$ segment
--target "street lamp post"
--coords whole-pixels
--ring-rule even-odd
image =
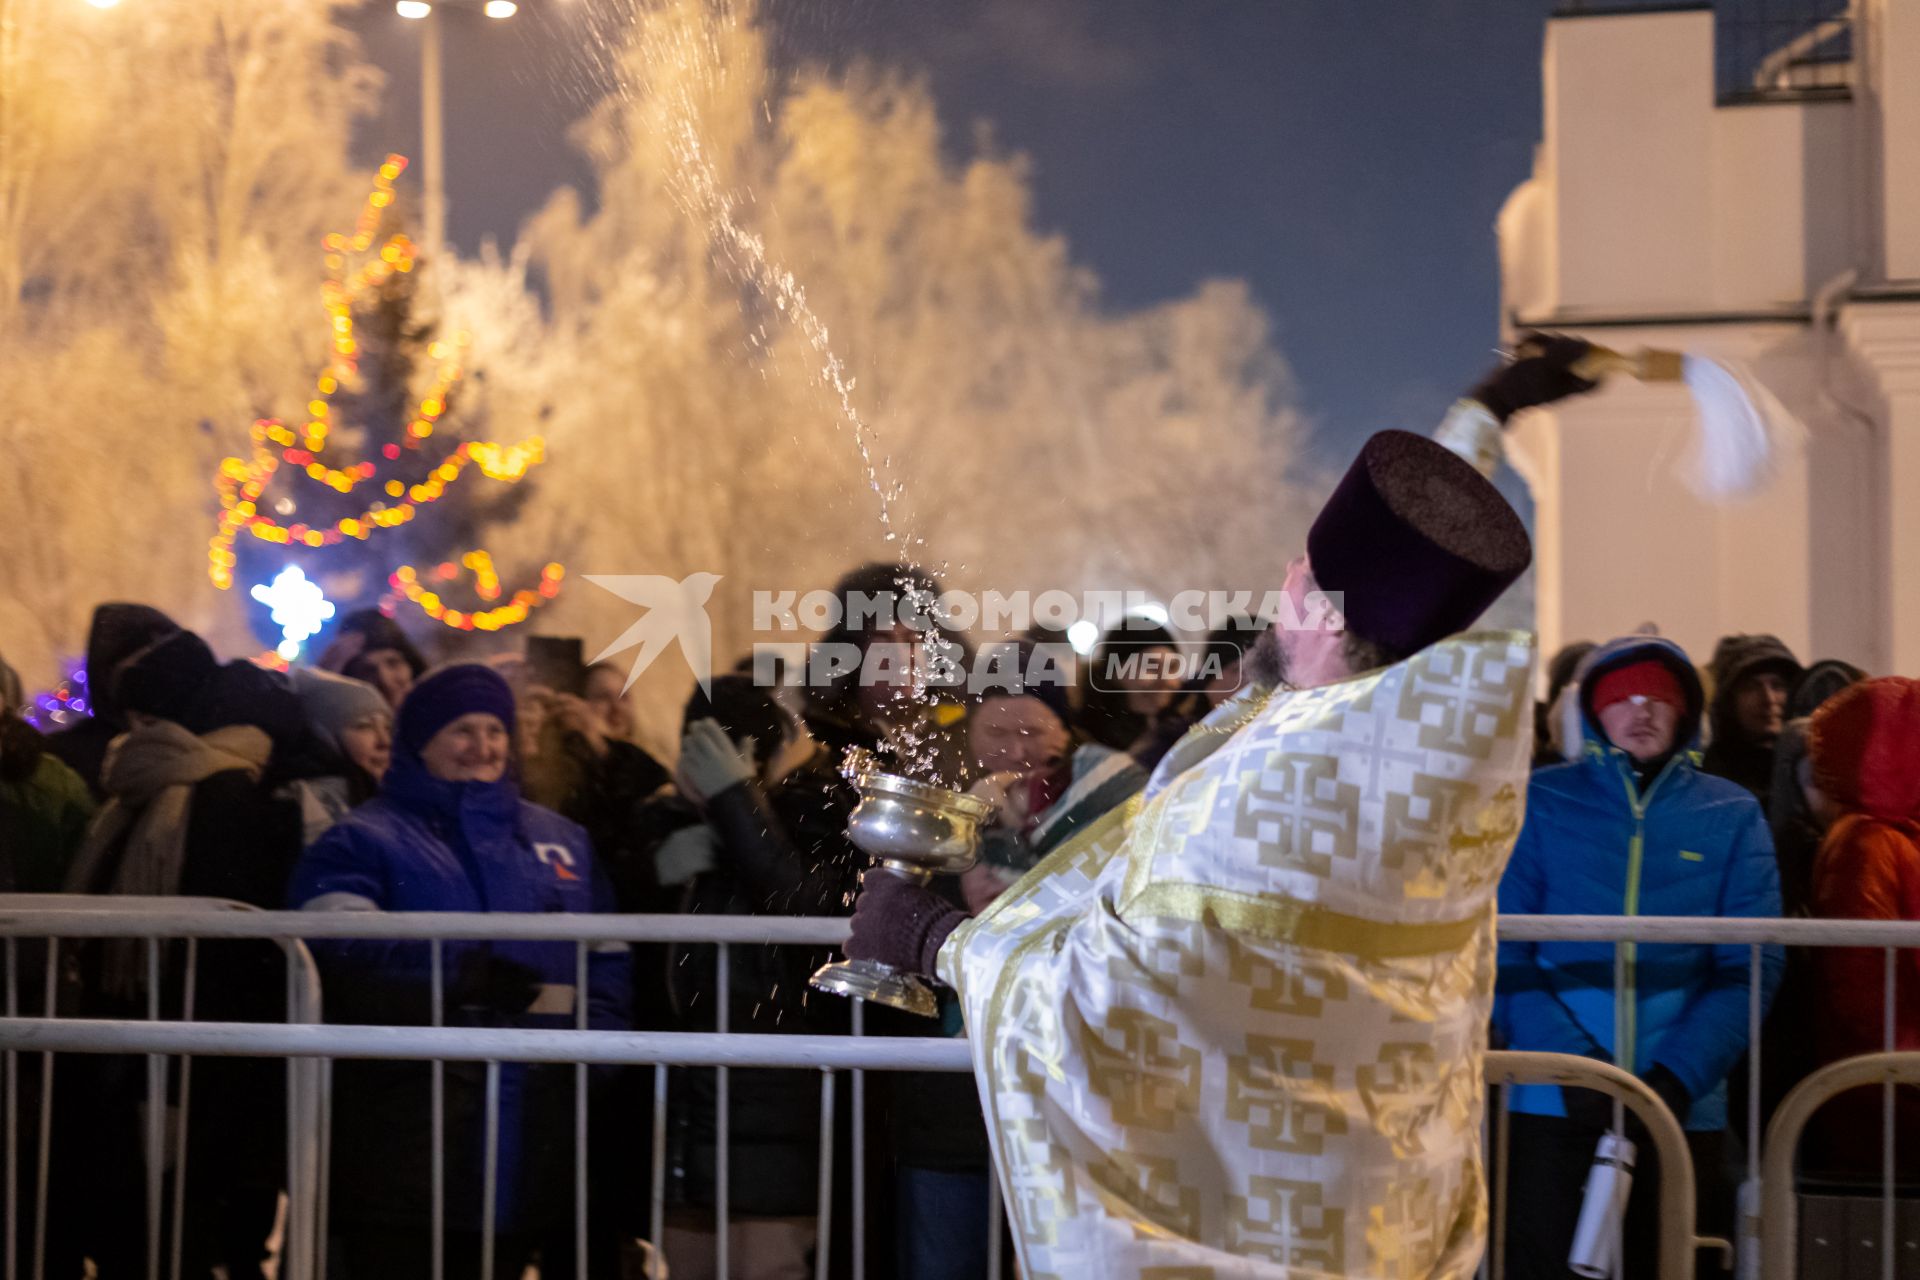
[[[439,21],[433,18],[435,0],[396,0],[396,12],[403,18],[423,22],[421,49],[422,149],[424,188],[424,225],[422,238],[428,262],[438,261],[445,244],[446,201],[444,183],[444,129],[442,71],[442,41]],[[512,0],[487,0],[479,6],[487,18],[501,20],[514,16],[519,6]],[[455,0],[436,0],[441,6],[451,6]]]
[[[421,64],[424,186],[424,236],[427,259],[437,270],[445,240],[444,137],[442,78],[442,41],[439,21],[430,20],[424,23]]]

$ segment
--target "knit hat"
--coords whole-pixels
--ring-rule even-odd
[[[397,739],[407,749],[417,755],[444,726],[470,713],[492,713],[511,733],[516,719],[512,693],[506,681],[491,668],[475,663],[463,663],[435,670],[410,687],[398,710]]]
[[[109,683],[115,703],[123,711],[134,711],[181,724],[188,723],[204,685],[219,671],[219,663],[206,642],[192,632],[181,630],[154,641],[123,660]]]
[[[400,652],[416,679],[425,670],[427,663],[418,649],[394,620],[375,609],[363,609],[347,615],[338,625],[332,640],[319,660],[319,665],[324,669],[358,678],[355,668],[368,655],[385,649]]]
[[[153,642],[181,631],[179,625],[158,609],[142,604],[109,601],[95,607],[90,620],[85,660],[88,700],[95,715],[111,723],[117,720],[120,709],[114,698],[114,683],[117,670],[126,659]]]
[[[1595,682],[1590,701],[1596,715],[1615,703],[1637,697],[1665,702],[1677,711],[1685,711],[1686,696],[1679,680],[1667,664],[1657,659],[1649,659],[1628,663],[1608,671]]]
[[[1347,630],[1397,655],[1409,655],[1470,626],[1531,563],[1531,546],[1524,525],[1503,496],[1474,466],[1431,438],[1392,429],[1371,436],[1315,520],[1306,539],[1313,575],[1322,591],[1339,593]]]
[[[392,711],[379,691],[366,682],[309,667],[299,667],[289,673],[290,686],[299,702],[309,728],[326,746],[336,751],[341,750],[341,732],[370,715],[389,717]]]

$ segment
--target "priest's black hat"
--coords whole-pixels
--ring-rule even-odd
[[[1475,467],[1431,438],[1391,429],[1372,435],[1321,511],[1308,534],[1307,547],[1314,579],[1321,590],[1340,594],[1347,630],[1398,655],[1408,655],[1468,627],[1529,566],[1532,546],[1524,526],[1505,498]]]

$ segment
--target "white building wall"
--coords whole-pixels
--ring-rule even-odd
[[[1515,424],[1510,445],[1536,502],[1536,599],[1543,644],[1605,639],[1651,621],[1703,661],[1723,633],[1771,630],[1805,657],[1842,656],[1876,669],[1920,673],[1920,295],[1885,277],[1876,264],[1920,263],[1920,0],[1870,0],[1862,44],[1875,51],[1868,64],[1900,85],[1863,84],[1852,100],[1715,105],[1713,15],[1703,11],[1564,17],[1549,23],[1543,67],[1544,134],[1532,176],[1500,215],[1504,305],[1509,323],[1560,328],[1624,350],[1653,345],[1742,360],[1807,424],[1809,437],[1761,495],[1716,506],[1697,500],[1675,476],[1692,428],[1692,406],[1680,388],[1622,384]],[[1913,189],[1882,179],[1884,167],[1903,156]]]
[[[1860,7],[1867,18],[1867,72],[1861,101],[1879,163],[1873,191],[1881,213],[1878,228],[1884,247],[1877,266],[1886,279],[1905,280],[1920,278],[1920,5],[1911,0],[1865,0]]]
[[[1546,44],[1545,117],[1555,165],[1553,238],[1559,246],[1557,293],[1595,311],[1689,307],[1711,292],[1712,259],[1697,252],[1709,235],[1712,205],[1711,131],[1713,28],[1708,12],[1586,17],[1550,23]],[[1646,227],[1660,226],[1667,234],[1648,238]]]

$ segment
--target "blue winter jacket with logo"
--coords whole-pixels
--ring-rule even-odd
[[[1626,753],[1611,745],[1583,702],[1584,748],[1580,760],[1534,773],[1529,788],[1525,823],[1498,890],[1501,914],[1778,917],[1780,910],[1779,878],[1769,829],[1757,801],[1740,785],[1699,772],[1696,752],[1682,749],[1642,789]],[[1608,942],[1501,942],[1495,1022],[1510,1048],[1582,1054],[1598,1051],[1640,1075],[1660,1063],[1679,1078],[1692,1098],[1686,1128],[1716,1131],[1727,1124],[1726,1077],[1748,1044],[1750,947],[1654,944],[1624,946],[1624,1002],[1615,1005],[1616,947]],[[1659,658],[1679,675],[1692,703],[1678,728],[1683,742],[1695,743],[1703,703],[1699,680],[1679,647],[1658,638],[1633,637],[1601,647],[1582,664],[1584,688],[1606,670],[1646,658]],[[1514,1089],[1513,1109],[1530,1114],[1565,1115],[1557,1086],[1524,1086]],[[1778,984],[1785,957],[1779,947],[1762,948],[1762,1012]]]
[[[301,909],[406,912],[603,912],[615,909],[582,827],[521,798],[514,782],[454,783],[434,778],[416,755],[398,744],[380,793],[329,829],[305,852],[294,873],[289,900]],[[334,1205],[345,1219],[408,1225],[424,1222],[431,1203],[431,1107],[427,1069],[415,1063],[341,1063],[336,1077]],[[503,1231],[563,1221],[571,1206],[573,1067],[503,1063],[499,1089],[497,1221]],[[558,1029],[577,1025],[577,954],[572,942],[443,942],[443,1025]],[[325,1013],[331,1022],[422,1024],[432,1021],[430,944],[421,941],[323,940],[310,944],[323,972]],[[447,1220],[456,1230],[480,1225],[485,1124],[485,1066],[449,1064],[445,1071]],[[459,975],[473,972],[481,951],[526,967],[546,986],[550,1013],[505,1013],[456,992]],[[631,1026],[631,958],[623,943],[589,946],[585,1005],[589,1028],[626,1030]]]

